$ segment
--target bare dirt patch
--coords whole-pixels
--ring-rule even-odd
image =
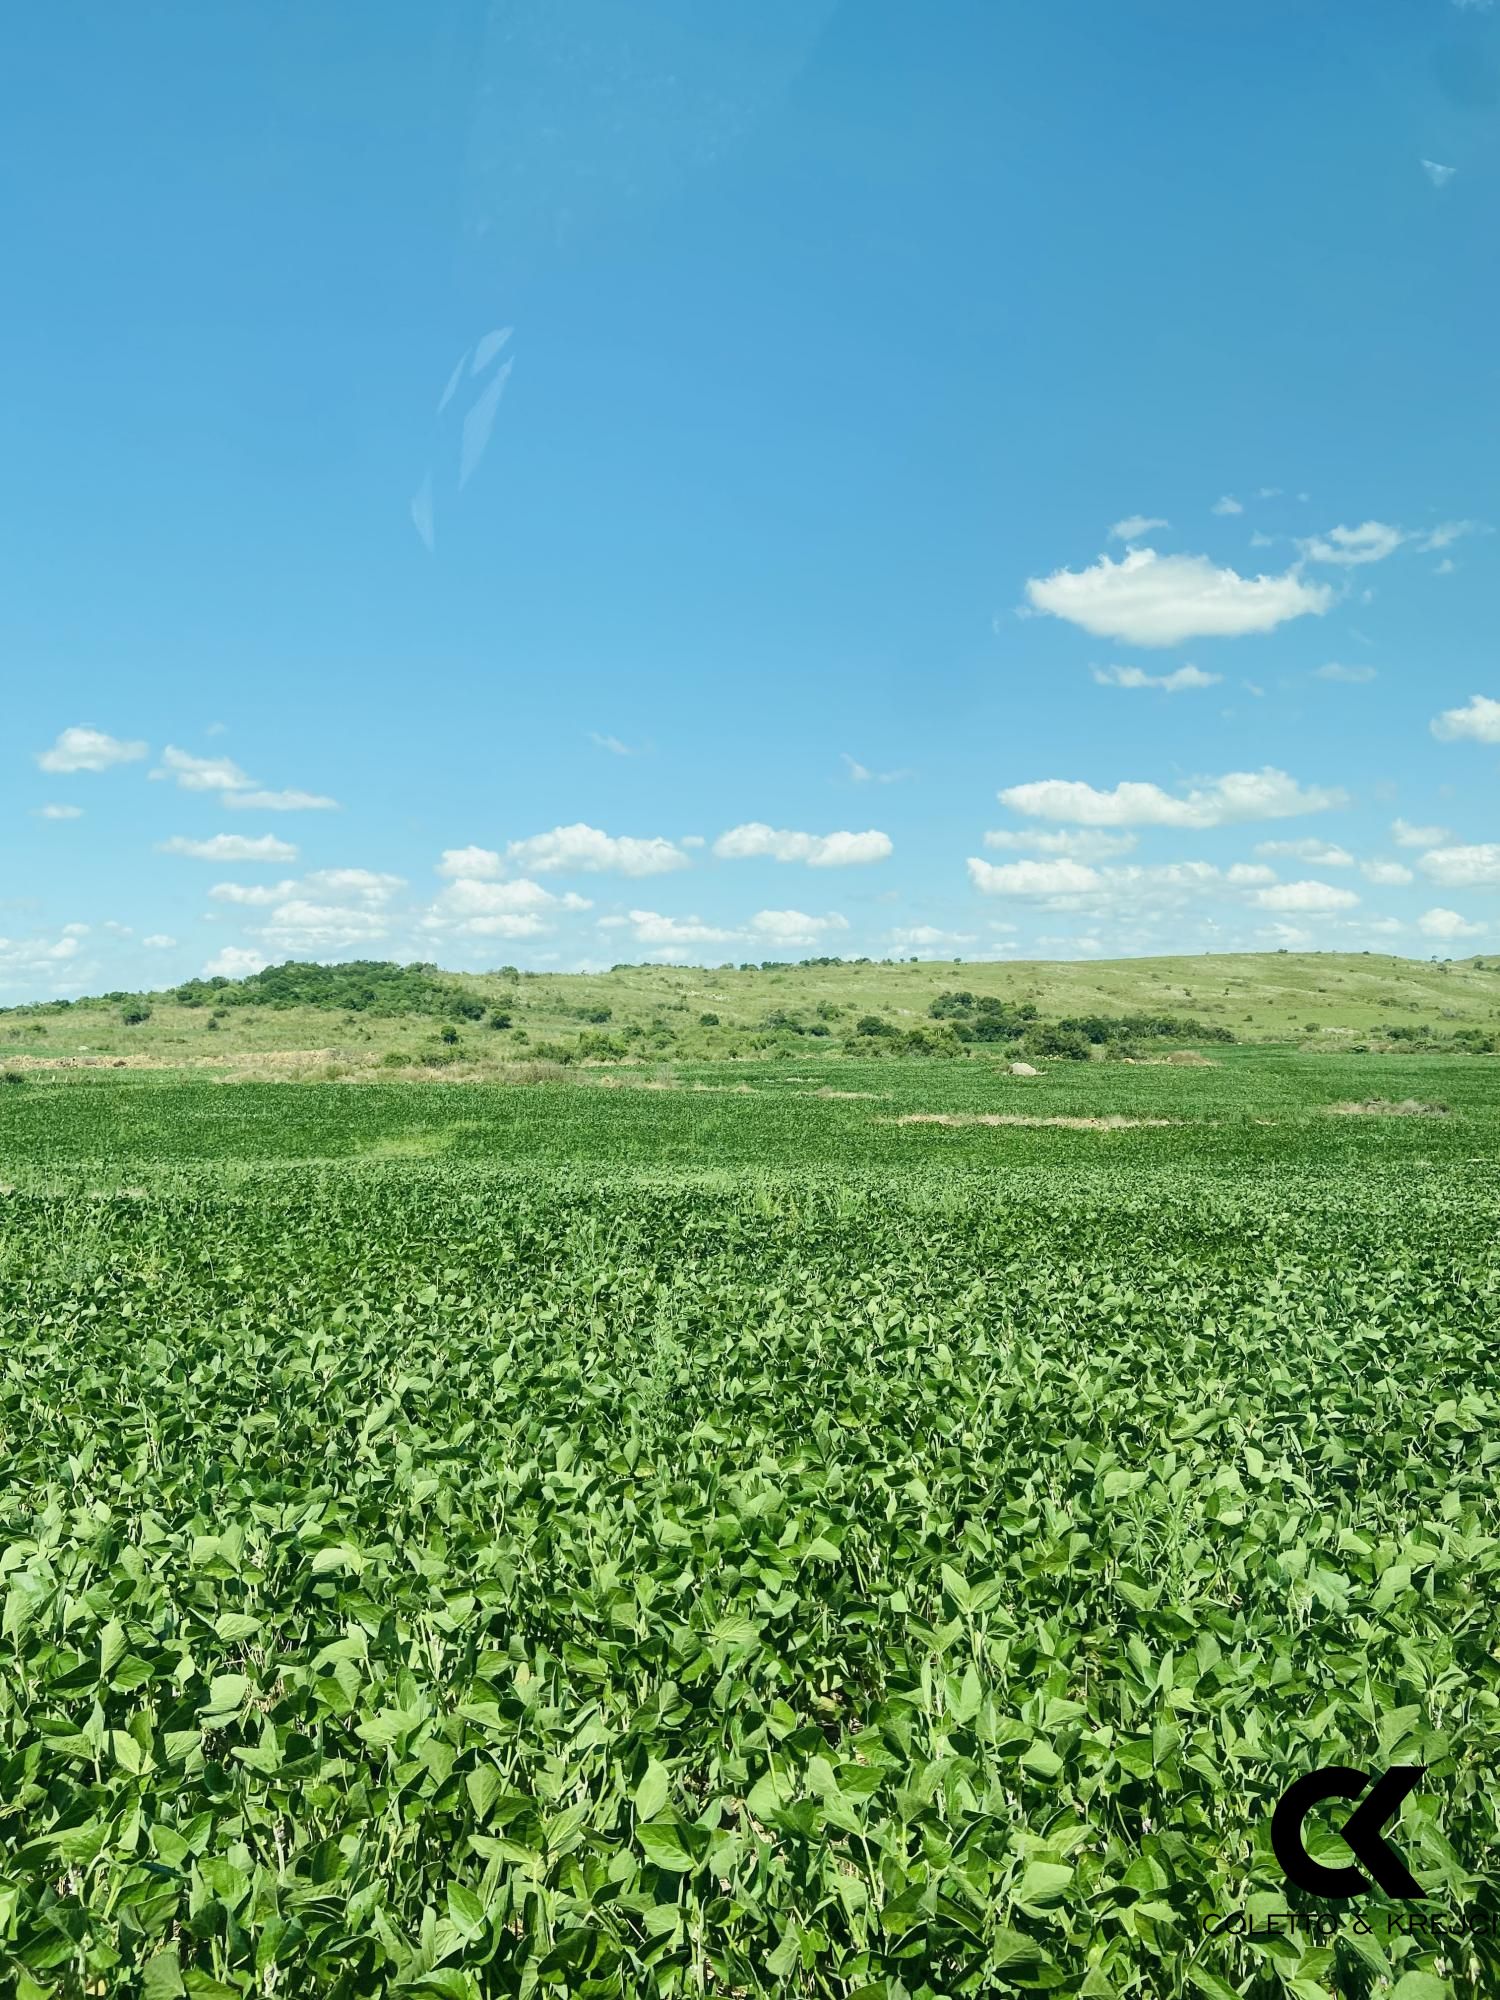
[[[1449,1107],[1443,1104],[1410,1099],[1396,1101],[1377,1098],[1333,1103],[1323,1107],[1327,1115],[1354,1116],[1445,1117],[1451,1115]]]
[[[821,1087],[810,1093],[817,1098],[827,1100],[877,1100],[889,1094],[864,1091],[839,1090],[828,1087]]]
[[[903,1114],[890,1121],[899,1125],[934,1124],[949,1126],[993,1126],[1052,1127],[1075,1130],[1118,1130],[1130,1128],[1156,1128],[1177,1125],[1184,1121],[1167,1118],[1144,1118],[1112,1114],[1095,1116],[1039,1115],[988,1113],[951,1113],[918,1112]]]

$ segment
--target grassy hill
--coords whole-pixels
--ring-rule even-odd
[[[485,1071],[525,1061],[663,1062],[801,1056],[945,1054],[1056,1056],[1069,1050],[1038,1037],[1047,1025],[1080,1020],[1134,1021],[1102,1038],[1113,1053],[1143,1053],[1202,1041],[1293,1042],[1318,1048],[1409,1048],[1414,1043],[1500,1047],[1500,960],[1417,961],[1377,955],[1273,953],[1079,962],[837,962],[715,968],[623,965],[605,973],[449,973],[430,966],[288,964],[246,979],[0,1010],[0,1062],[12,1067],[125,1061],[130,1066],[298,1069],[411,1063]],[[1013,1028],[1002,1039],[974,1038],[986,1005]],[[956,992],[963,998],[933,1018],[933,1003]]]

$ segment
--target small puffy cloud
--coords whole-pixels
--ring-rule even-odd
[[[1092,668],[1092,677],[1097,684],[1133,689],[1150,689],[1170,694],[1186,690],[1206,688],[1220,683],[1222,676],[1204,671],[1191,663],[1164,675],[1151,675],[1139,667],[1114,665],[1104,668]]]
[[[1050,779],[1013,786],[999,792],[1000,802],[1025,815],[1092,826],[1158,825],[1200,829],[1233,823],[1289,817],[1335,808],[1348,802],[1344,793],[1336,789],[1301,786],[1284,772],[1269,766],[1259,772],[1230,773],[1203,781],[1177,797],[1153,783],[1124,781],[1105,791],[1084,782]]]
[[[478,880],[499,878],[503,871],[502,859],[498,852],[475,846],[445,850],[435,872],[448,879],[467,879]]]
[[[1424,552],[1440,552],[1449,548],[1458,540],[1468,535],[1481,532],[1483,524],[1472,520],[1463,519],[1441,523],[1437,527],[1418,536],[1417,546]]]
[[[886,940],[890,945],[905,949],[926,949],[977,943],[977,934],[947,931],[930,925],[919,925],[891,930]]]
[[[141,941],[144,948],[156,950],[161,949],[171,949],[176,947],[177,941],[173,936],[163,933],[152,933],[145,936]]]
[[[1448,828],[1436,825],[1420,825],[1408,823],[1404,819],[1398,818],[1392,822],[1391,831],[1396,845],[1406,848],[1428,848],[1440,846],[1452,838]]]
[[[1230,886],[1238,888],[1249,888],[1276,883],[1275,871],[1266,865],[1238,862],[1231,865],[1224,876]]]
[[[1330,662],[1314,670],[1314,677],[1330,682],[1354,685],[1367,683],[1377,678],[1377,669],[1367,665],[1348,665],[1336,662]]]
[[[83,809],[75,805],[54,803],[48,803],[37,809],[37,815],[45,819],[57,821],[76,819],[83,816]]]
[[[1109,529],[1109,537],[1128,543],[1137,541],[1155,530],[1168,528],[1170,524],[1164,517],[1150,517],[1137,514],[1128,516],[1117,522]]]
[[[1385,560],[1410,537],[1398,527],[1372,519],[1352,528],[1340,525],[1324,534],[1299,541],[1299,548],[1306,559],[1326,564],[1357,566]]]
[[[161,766],[150,774],[155,780],[174,780],[181,787],[190,791],[219,792],[251,791],[256,782],[228,757],[202,758],[169,745],[163,750]]]
[[[1313,866],[1352,867],[1356,858],[1346,849],[1336,844],[1309,837],[1304,839],[1259,842],[1255,849],[1256,855],[1294,859]]]
[[[650,911],[633,909],[629,913],[629,922],[633,930],[636,942],[646,946],[684,946],[698,944],[732,942],[740,935],[736,932],[706,924],[696,915],[677,918]]]
[[[1238,636],[1269,631],[1287,620],[1308,614],[1321,615],[1335,600],[1331,586],[1306,582],[1295,568],[1279,575],[1242,576],[1199,555],[1161,555],[1148,548],[1130,548],[1117,563],[1107,555],[1083,571],[1059,570],[1047,577],[1028,579],[1025,592],[1031,610],[1061,618],[1093,634],[1142,647],[1173,646],[1194,638]]]
[[[225,834],[197,840],[178,835],[158,844],[158,851],[214,862],[288,862],[296,859],[298,851],[296,846],[269,834],[257,837]]]
[[[688,857],[670,841],[659,837],[641,838],[611,835],[581,822],[508,843],[505,861],[522,869],[542,873],[567,871],[616,872],[633,877],[651,876],[689,866]]]
[[[534,881],[525,878],[500,882],[477,879],[456,879],[439,895],[422,923],[428,930],[453,930],[464,934],[514,937],[536,935],[548,927],[543,919],[561,907],[560,899]]]
[[[1422,855],[1419,864],[1424,874],[1441,885],[1449,887],[1500,886],[1500,842],[1434,848]]]
[[[1465,706],[1445,711],[1433,720],[1430,726],[1433,735],[1441,741],[1470,740],[1486,744],[1500,744],[1500,700],[1475,694]]]
[[[589,738],[595,745],[617,756],[628,757],[636,754],[632,748],[613,735],[590,731]]]
[[[1424,158],[1420,162],[1422,168],[1431,185],[1438,190],[1446,187],[1458,170],[1454,166],[1437,162]]]
[[[306,887],[319,894],[339,900],[352,900],[371,907],[385,906],[406,883],[397,875],[358,868],[333,868],[312,871],[306,878]]]
[[[76,726],[63,729],[54,744],[35,756],[40,769],[55,773],[99,772],[121,764],[140,760],[149,753],[146,742],[117,739],[93,728]]]
[[[223,948],[202,967],[202,977],[220,976],[232,979],[244,978],[264,970],[269,960],[255,948],[230,945]]]
[[[841,756],[847,768],[851,782],[860,783],[871,782],[881,784],[899,782],[912,777],[912,772],[905,768],[881,772],[865,766],[845,751]]]
[[[422,929],[435,932],[448,931],[475,936],[525,937],[541,935],[551,930],[551,920],[559,913],[591,909],[589,900],[570,891],[560,897],[529,878],[497,881],[473,877],[454,879],[439,895],[422,920]]]
[[[1459,913],[1443,907],[1434,907],[1423,913],[1417,920],[1417,927],[1427,937],[1443,940],[1478,937],[1483,934],[1484,926],[1467,920]]]
[[[208,892],[211,899],[247,907],[271,906],[289,899],[297,890],[298,884],[293,880],[286,880],[276,884],[244,884],[236,882],[224,882],[213,885]]]
[[[1361,872],[1366,880],[1376,886],[1387,887],[1397,887],[1409,885],[1415,879],[1411,870],[1399,861],[1375,858],[1361,863]]]
[[[1139,836],[1127,832],[1117,833],[1084,829],[1065,829],[1054,831],[1031,829],[985,831],[982,842],[989,849],[1053,855],[1065,855],[1077,860],[1094,861],[1121,855],[1135,849]]]
[[[757,939],[782,946],[809,946],[819,943],[830,933],[849,930],[848,921],[841,915],[833,912],[823,916],[812,916],[796,910],[762,910],[751,919],[750,930]]]
[[[299,896],[275,907],[259,934],[268,945],[294,953],[315,950],[333,950],[377,942],[387,935],[388,919],[381,911],[332,903],[318,903]]]
[[[1253,898],[1260,907],[1285,913],[1329,913],[1356,907],[1360,899],[1354,891],[1314,880],[1306,880],[1259,889]]]
[[[227,807],[244,810],[295,811],[322,811],[339,809],[338,801],[330,797],[295,789],[281,790],[254,789],[247,791],[234,790],[226,791],[222,802]]]
[[[1106,887],[1105,878],[1095,868],[1066,857],[1047,860],[1031,859],[997,865],[970,856],[967,866],[971,881],[982,893],[1013,896],[1047,896],[1095,893]]]
[[[775,828],[753,821],[728,830],[714,842],[713,853],[722,859],[767,858],[783,863],[798,862],[815,868],[873,863],[887,858],[894,850],[889,835],[873,829],[862,832],[840,831],[824,835]]]
[[[1237,516],[1244,512],[1243,504],[1233,496],[1227,494],[1220,497],[1214,504],[1210,512],[1217,516]]]

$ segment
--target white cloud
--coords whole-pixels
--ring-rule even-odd
[[[386,937],[389,921],[381,911],[335,904],[319,904],[303,898],[295,898],[277,906],[258,935],[271,946],[291,952],[339,949],[355,944],[370,944]]]
[[[65,926],[62,934],[50,942],[40,937],[14,940],[0,935],[0,980],[9,983],[11,974],[47,973],[75,958],[80,948],[77,926]]]
[[[360,868],[333,868],[312,871],[306,878],[306,885],[318,893],[344,900],[354,900],[368,906],[382,906],[389,903],[397,892],[405,886],[403,878],[393,874],[376,872]]]
[[[219,792],[250,791],[256,782],[228,757],[202,758],[169,745],[163,750],[161,767],[149,774],[155,780],[175,780],[179,786],[190,791]]]
[[[1431,185],[1435,188],[1441,189],[1451,181],[1457,171],[1455,167],[1423,158],[1420,163]]]
[[[1083,861],[1101,860],[1126,853],[1138,846],[1138,836],[1129,832],[1117,833],[1084,829],[1045,831],[1029,829],[987,831],[983,836],[983,844],[990,849],[1066,856]]]
[[[158,844],[158,851],[218,862],[282,862],[295,860],[298,852],[296,846],[269,834],[258,837],[220,834],[199,841],[179,835]]]
[[[1434,907],[1423,913],[1417,920],[1418,929],[1428,937],[1445,940],[1476,937],[1483,934],[1484,926],[1466,920],[1460,913],[1441,907]]]
[[[614,837],[581,822],[508,843],[506,862],[536,872],[580,871],[585,872],[613,871],[634,877],[655,875],[689,866],[687,855],[665,838]]]
[[[558,897],[534,881],[524,877],[514,880],[497,882],[475,879],[457,879],[439,895],[434,906],[434,912],[460,920],[472,917],[549,909],[556,905]]]
[[[1430,726],[1433,736],[1444,741],[1467,739],[1486,744],[1500,744],[1500,700],[1475,694],[1465,706],[1445,711],[1433,720]]]
[[[1302,914],[1327,913],[1356,907],[1360,899],[1354,891],[1313,880],[1306,880],[1264,888],[1256,892],[1254,899],[1260,907],[1276,911]]]
[[[1153,676],[1138,667],[1113,665],[1106,668],[1092,668],[1092,676],[1096,683],[1132,689],[1151,689],[1170,694],[1183,690],[1204,688],[1218,684],[1223,676],[1205,672],[1194,665],[1188,664],[1165,675]]]
[[[927,948],[971,944],[977,941],[976,934],[947,931],[928,925],[919,925],[910,927],[894,929],[887,936],[888,943],[899,948]]]
[[[146,742],[120,740],[93,728],[76,726],[63,729],[52,746],[36,755],[35,760],[42,770],[56,773],[99,772],[120,764],[140,760],[149,753]]]
[[[761,910],[751,920],[750,929],[757,938],[783,946],[809,946],[819,942],[829,933],[849,930],[848,921],[841,915],[833,912],[821,917],[808,915],[796,910]]]
[[[1448,828],[1435,825],[1415,825],[1398,818],[1392,822],[1391,831],[1396,845],[1406,848],[1430,848],[1442,845],[1452,837]]]
[[[1480,532],[1483,524],[1472,520],[1463,519],[1441,523],[1435,528],[1418,537],[1418,547],[1425,552],[1442,552],[1458,540],[1468,535]]]
[[[1414,880],[1413,872],[1400,862],[1376,858],[1361,863],[1361,872],[1366,880],[1377,886],[1388,887],[1406,886]]]
[[[1226,871],[1225,880],[1230,886],[1248,888],[1274,883],[1277,879],[1274,870],[1267,866],[1249,863],[1236,862]]]
[[[230,790],[225,792],[222,802],[226,807],[246,810],[295,811],[339,810],[339,802],[332,798],[295,789],[277,790],[256,789],[249,791]]]
[[[474,846],[445,850],[436,871],[440,876],[451,879],[493,879],[501,876],[503,864],[498,852]]]
[[[1436,848],[1422,855],[1419,864],[1424,874],[1445,887],[1500,886],[1500,842]]]
[[[723,943],[736,940],[740,933],[705,924],[697,915],[676,918],[645,910],[630,910],[629,919],[637,942],[649,946],[675,946],[706,943]]]
[[[1353,666],[1331,661],[1315,670],[1314,677],[1327,681],[1352,685],[1368,683],[1377,677],[1377,671],[1374,667],[1366,665]]]
[[[886,858],[894,851],[888,835],[874,829],[861,832],[840,831],[825,835],[774,829],[767,824],[750,822],[726,831],[714,842],[713,853],[723,859],[768,858],[781,862],[800,862],[817,868],[872,863]]]
[[[1398,527],[1371,519],[1354,528],[1338,525],[1325,535],[1311,537],[1298,542],[1304,558],[1322,563],[1346,566],[1357,566],[1385,560],[1410,537]]]
[[[83,816],[83,808],[69,804],[48,803],[37,809],[37,816],[56,821],[76,819]]]
[[[1001,864],[993,864],[971,856],[966,863],[974,887],[986,894],[1025,896],[1053,896],[1099,892],[1106,886],[1105,879],[1095,868],[1068,858],[1045,860],[1031,859]]]
[[[243,884],[235,882],[224,882],[213,885],[208,892],[211,899],[241,906],[269,906],[288,900],[299,887],[294,880],[286,880],[277,884]]]
[[[846,751],[840,754],[848,769],[850,780],[857,783],[870,782],[881,784],[899,782],[912,777],[912,772],[905,768],[882,772],[866,767]]]
[[[1210,512],[1217,516],[1236,516],[1242,514],[1244,510],[1243,505],[1233,495],[1222,495],[1214,504]]]
[[[628,757],[636,754],[632,748],[613,735],[592,731],[588,733],[591,741],[597,746],[617,756]]]
[[[177,940],[170,935],[163,933],[153,933],[146,935],[141,941],[144,948],[151,949],[171,949],[176,947]]]
[[[1030,816],[1094,826],[1161,825],[1200,829],[1239,822],[1280,818],[1330,809],[1347,803],[1345,794],[1335,789],[1299,786],[1289,775],[1270,766],[1257,773],[1237,772],[1200,782],[1181,797],[1175,797],[1153,783],[1124,781],[1105,791],[1083,782],[1049,779],[1010,787],[1000,792],[1000,801],[1012,809]]]
[[[244,978],[265,969],[268,962],[264,955],[253,947],[225,946],[202,967],[202,977],[220,976],[232,979]]]
[[[1128,516],[1115,523],[1108,531],[1110,538],[1130,543],[1137,541],[1154,530],[1167,528],[1171,525],[1164,517],[1150,517],[1137,514]]]
[[[1350,867],[1354,865],[1355,858],[1346,848],[1312,837],[1302,839],[1258,842],[1255,849],[1257,855],[1293,859],[1315,866]]]
[[[1095,635],[1145,647],[1170,646],[1198,637],[1227,637],[1268,631],[1289,619],[1307,614],[1322,615],[1335,599],[1330,586],[1305,582],[1295,568],[1277,576],[1242,577],[1230,567],[1219,568],[1203,555],[1160,555],[1148,548],[1132,549],[1117,562],[1105,555],[1093,566],[1078,572],[1061,569],[1047,577],[1028,579],[1025,592],[1031,609],[1059,617]]]
[[[518,937],[541,935],[551,930],[551,919],[558,913],[591,909],[591,901],[572,892],[559,896],[525,877],[501,882],[476,878],[458,878],[442,891],[422,920],[422,928],[429,931],[453,931],[464,935]]]

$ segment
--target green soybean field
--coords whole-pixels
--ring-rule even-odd
[[[1494,1061],[1235,1050],[1206,1068],[1065,1065],[1031,1080],[950,1062],[683,1068],[666,1086],[229,1082],[157,1074],[29,1076],[0,1101],[0,1993],[63,1996],[796,1995],[885,2000],[1004,1994],[1427,1999],[1500,1991],[1500,1428],[1499,1096]],[[1327,1765],[1423,1768],[1388,1836],[1423,1887],[1421,1901],[1320,1905],[1287,1881],[1270,1844],[1271,1811],[1294,1778]],[[1346,1863],[1337,1801],[1306,1824],[1311,1856]]]

